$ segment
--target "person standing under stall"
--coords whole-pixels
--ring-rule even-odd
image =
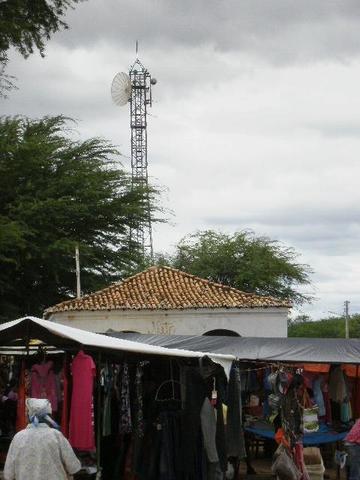
[[[360,419],[358,419],[355,424],[345,438],[345,443],[349,456],[349,480],[360,480]]]
[[[29,421],[29,425],[15,435],[10,445],[4,468],[4,480],[27,480],[31,478],[38,480],[67,480],[81,469],[81,465],[68,441],[58,429],[58,425],[50,418],[51,410],[50,402],[46,399],[41,399],[27,398],[26,403]]]

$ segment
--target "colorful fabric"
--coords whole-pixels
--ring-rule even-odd
[[[303,368],[305,372],[318,373],[328,373],[330,369],[330,365],[321,363],[322,364],[313,363],[309,363],[311,364],[305,364],[304,363]]]
[[[95,440],[93,416],[93,385],[96,374],[96,368],[92,357],[80,351],[73,360],[71,368],[73,377],[73,385],[70,416],[69,439],[72,447],[84,451],[95,451]]]
[[[58,409],[58,399],[57,394],[56,379],[55,374],[53,370],[53,361],[49,361],[43,364],[36,364],[32,366],[31,373],[31,396],[34,398],[44,398],[49,400],[51,404],[53,412],[56,412]]]
[[[26,370],[24,360],[22,363],[20,375],[19,379],[18,392],[17,412],[16,419],[16,431],[18,432],[26,427],[27,423],[27,417],[26,413],[25,402],[27,395],[27,382],[26,378],[28,375]]]
[[[295,444],[295,453],[294,455],[295,463],[297,467],[301,473],[301,479],[299,480],[310,480],[310,478],[305,466],[303,450],[303,445],[300,441]]]
[[[348,434],[345,439],[346,442],[360,444],[360,420],[359,418]]]

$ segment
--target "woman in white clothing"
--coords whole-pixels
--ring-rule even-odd
[[[27,398],[26,403],[30,423],[26,428],[15,435],[10,445],[4,468],[4,480],[27,480],[31,478],[38,480],[66,480],[80,470],[81,465],[67,439],[56,428],[52,428],[48,425],[56,425],[54,421],[48,416],[51,414],[51,406],[49,401],[45,399],[37,399]]]

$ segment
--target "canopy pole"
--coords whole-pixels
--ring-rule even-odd
[[[98,357],[97,361],[98,365],[97,384],[97,423],[96,421],[97,427],[97,445],[96,449],[97,459],[97,471],[96,480],[101,479],[102,476],[101,471],[101,457],[100,459],[101,453],[101,411],[102,413],[101,404],[101,352],[98,352]]]
[[[30,336],[30,323],[29,319],[27,319],[26,328],[26,334],[25,338],[26,346],[26,354],[27,358],[29,356],[29,352]]]

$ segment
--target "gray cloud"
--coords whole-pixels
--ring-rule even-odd
[[[260,0],[205,0],[173,2],[166,0],[133,0],[129,2],[121,2],[117,0],[109,0],[105,2],[91,1],[80,5],[67,16],[72,30],[56,37],[58,41],[72,48],[77,48],[84,45],[88,47],[103,42],[115,44],[134,45],[134,39],[138,38],[143,49],[155,47],[167,50],[170,57],[173,47],[211,44],[214,48],[223,51],[240,51],[261,57],[267,61],[276,63],[336,58],[342,62],[359,53],[358,28],[360,5],[357,0],[332,0],[325,2],[282,0],[267,2]]]

